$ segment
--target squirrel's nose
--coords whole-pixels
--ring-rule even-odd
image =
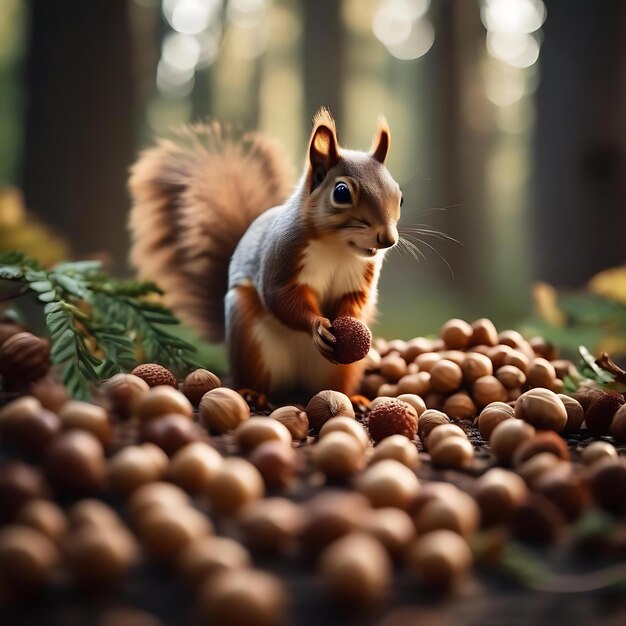
[[[377,242],[380,248],[388,248],[396,244],[398,239],[397,231],[395,227],[389,227],[382,230],[377,233]]]

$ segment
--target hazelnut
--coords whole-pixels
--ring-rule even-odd
[[[283,406],[273,411],[269,416],[283,424],[289,431],[293,440],[299,441],[306,438],[309,430],[309,421],[305,412],[295,406]]]
[[[519,370],[525,375],[528,376],[530,367],[530,359],[522,352],[518,350],[512,349],[503,357],[503,365],[510,365],[515,367]]]
[[[413,394],[420,396],[430,391],[430,374],[427,372],[419,372],[415,373],[411,373],[404,376],[398,381],[396,388],[398,395],[409,395]]]
[[[40,532],[57,545],[63,538],[67,529],[67,521],[63,510],[53,502],[41,499],[36,499],[26,502],[19,512],[16,518],[17,523],[30,527]]]
[[[338,431],[346,432],[352,436],[360,443],[364,450],[368,448],[370,444],[370,439],[364,427],[353,418],[342,416],[332,418],[326,422],[320,431],[319,436],[320,440],[321,440],[330,433]]]
[[[501,331],[498,335],[498,340],[500,344],[508,346],[515,349],[518,349],[522,346],[527,343],[523,337],[519,332],[512,330]]]
[[[564,461],[550,452],[540,452],[522,463],[516,469],[517,474],[525,481],[528,486],[532,488],[535,482],[546,473],[562,463]]]
[[[443,340],[447,349],[464,350],[468,345],[473,334],[473,328],[466,321],[459,319],[449,319],[443,326],[440,332],[440,336]]]
[[[76,582],[83,586],[98,589],[103,586],[111,586],[116,584],[138,560],[139,550],[134,538],[125,528],[118,526],[104,529],[93,526],[84,526],[71,533],[66,539],[64,552],[67,565]]]
[[[419,507],[415,515],[414,520],[418,535],[424,535],[442,529],[447,529],[468,538],[478,529],[480,522],[480,512],[476,501],[469,495],[452,486],[452,485],[436,483],[438,487],[445,485],[445,489],[437,489],[426,502]]]
[[[442,359],[441,355],[435,352],[421,354],[417,357],[414,362],[419,366],[419,372],[425,372],[430,373],[435,363],[436,363]]]
[[[615,440],[621,443],[626,443],[626,404],[623,404],[616,412],[613,417],[610,428],[610,433]]]
[[[557,506],[568,520],[572,521],[578,518],[589,502],[589,494],[579,475],[574,474],[570,465],[562,463],[537,478],[533,485],[533,491],[543,495]]]
[[[523,371],[514,365],[502,365],[496,372],[496,377],[508,391],[521,388],[526,382],[526,376]]]
[[[395,398],[398,394],[398,386],[395,384],[387,383],[383,383],[379,388],[377,392],[377,396],[382,396]]]
[[[13,434],[19,427],[20,422],[26,418],[31,416],[36,417],[41,411],[43,407],[37,399],[31,396],[23,396],[10,402],[0,409],[0,438],[11,440]]]
[[[565,389],[565,385],[563,381],[559,379],[555,379],[551,386],[551,390],[558,394],[562,394]]]
[[[577,371],[575,365],[571,361],[567,360],[560,359],[551,361],[556,373],[557,378],[562,380],[567,377],[571,377],[575,376]]]
[[[467,352],[461,366],[464,380],[466,384],[471,385],[479,378],[493,374],[493,366],[491,360],[485,355],[474,352]]]
[[[300,540],[301,545],[306,554],[313,556],[317,555],[322,549],[337,539],[357,529],[363,519],[367,518],[371,510],[368,501],[363,495],[353,492],[346,492],[327,489],[305,502],[303,516],[304,524],[301,531]]]
[[[453,362],[461,367],[466,357],[466,353],[460,350],[446,350],[439,353],[443,360],[448,360]]]
[[[6,315],[0,315],[0,347],[8,339],[13,336],[17,334],[25,331],[25,327],[17,322],[17,321]]]
[[[449,424],[450,421],[444,413],[435,409],[429,409],[420,416],[418,424],[418,431],[420,439],[425,442],[433,429],[443,424]]]
[[[370,402],[369,409],[370,411],[380,404],[391,400],[395,400],[397,398],[390,396],[377,396]]]
[[[527,498],[515,511],[511,524],[512,532],[515,538],[533,543],[544,544],[550,543],[556,540],[565,524],[565,520],[560,510],[549,500],[540,494],[530,493]]]
[[[104,395],[110,404],[112,411],[118,416],[123,419],[128,418],[136,412],[140,399],[148,392],[150,388],[144,380],[131,374],[120,373],[115,375],[104,383],[101,388]]]
[[[295,540],[299,536],[303,522],[301,507],[285,498],[274,497],[252,502],[244,507],[238,516],[238,524],[246,545],[256,552],[270,554],[288,553],[295,544]]]
[[[189,507],[190,502],[190,498],[181,488],[173,484],[165,482],[153,482],[140,487],[134,492],[129,499],[128,504],[129,515],[132,522],[137,526],[141,520],[153,510],[170,508],[178,510]]]
[[[106,476],[106,468],[104,454],[101,442],[93,435],[83,430],[73,430],[59,435],[50,443],[46,450],[44,461],[46,475],[56,490],[74,495],[86,495],[99,492],[103,488]]]
[[[45,409],[54,413],[58,413],[62,407],[68,400],[68,394],[65,386],[54,378],[50,376],[46,376],[30,384],[29,394],[39,400]]]
[[[140,422],[144,423],[167,414],[177,414],[185,416],[192,420],[193,414],[193,408],[191,404],[183,394],[169,386],[161,385],[152,388],[139,399],[136,410],[136,414]]]
[[[419,489],[419,480],[413,471],[398,461],[391,459],[385,459],[371,466],[356,480],[356,490],[366,496],[374,508],[393,507],[406,510],[415,498]]]
[[[477,412],[476,406],[470,396],[465,392],[457,392],[447,398],[443,405],[443,412],[450,417],[461,420],[465,420],[473,418]]]
[[[199,415],[200,419],[211,432],[222,433],[236,428],[250,418],[250,410],[248,405],[240,394],[230,388],[220,387],[207,392],[202,398],[199,407]]]
[[[372,335],[368,327],[356,318],[348,316],[337,317],[333,322],[331,329],[336,341],[333,347],[333,355],[338,364],[350,364],[365,358],[371,347]]]
[[[515,473],[498,468],[492,468],[476,480],[473,490],[473,495],[481,510],[481,518],[483,525],[488,526],[509,522],[512,517],[516,508],[525,501],[528,491],[526,484],[522,478]]]
[[[514,409],[504,402],[493,402],[484,407],[478,418],[478,426],[481,436],[488,441],[495,427],[504,420],[514,418]]]
[[[487,356],[491,359],[494,371],[496,371],[505,364],[505,357],[512,352],[512,348],[508,346],[499,344],[492,347],[489,351]]]
[[[470,346],[482,345],[487,346],[495,346],[498,342],[498,336],[497,331],[492,321],[486,318],[481,318],[472,323],[472,335],[469,342]]]
[[[206,516],[194,508],[187,507],[183,508],[154,508],[146,512],[142,517],[138,526],[138,533],[141,543],[148,554],[153,558],[160,561],[173,562],[179,557],[183,549],[192,542],[213,532],[212,524]]]
[[[421,585],[434,592],[447,592],[456,585],[461,577],[471,568],[473,560],[472,553],[465,539],[455,533],[444,529],[431,532],[426,536],[418,538],[408,551],[408,568],[418,579]]]
[[[506,464],[510,463],[516,450],[524,441],[528,440],[535,435],[535,428],[529,424],[521,420],[513,419],[506,419],[495,426],[489,438],[489,443],[492,450],[495,455],[500,462]]]
[[[407,374],[407,364],[401,356],[393,354],[390,355],[386,356],[381,360],[380,373],[389,383],[395,383]]]
[[[253,464],[243,459],[235,457],[225,458],[217,469],[209,486],[208,495],[212,506],[220,515],[230,515],[238,512],[245,504],[263,497],[264,485],[262,476]]]
[[[480,409],[493,402],[502,402],[506,401],[507,395],[506,390],[500,381],[493,376],[488,375],[477,379],[472,386],[472,396],[477,405]]]
[[[617,459],[618,457],[617,450],[607,441],[592,441],[581,453],[582,460],[585,465],[592,465],[604,459]]]
[[[166,386],[170,386],[177,390],[178,386],[176,378],[169,370],[161,365],[153,363],[138,365],[132,370],[131,374],[142,379],[147,383],[149,387]]]
[[[140,443],[139,447],[145,451],[151,459],[160,476],[165,474],[169,464],[169,459],[166,453],[158,446],[150,442]]]
[[[201,584],[223,571],[248,568],[251,564],[250,556],[247,550],[238,542],[228,538],[208,535],[190,542],[182,551],[177,563],[178,572],[185,583],[195,589]]]
[[[377,405],[370,411],[369,420],[369,431],[372,438],[377,443],[386,437],[396,434],[404,435],[410,439],[414,438],[417,431],[418,423],[417,413],[413,406],[405,402],[397,400],[390,400]]]
[[[89,432],[97,438],[104,446],[111,441],[113,433],[112,426],[107,411],[102,407],[90,403],[77,400],[69,400],[62,408],[59,414],[63,430],[78,429]]]
[[[410,404],[415,410],[419,418],[422,413],[426,411],[426,406],[424,400],[418,395],[410,393],[405,393],[397,395],[397,400]]]
[[[139,432],[139,441],[146,442],[156,445],[161,449],[170,457],[183,447],[191,443],[202,440],[206,438],[206,434],[198,424],[192,421],[186,416],[179,414],[170,414],[149,421],[142,426]]]
[[[549,452],[564,460],[569,460],[570,456],[569,450],[566,443],[559,435],[552,431],[541,431],[522,442],[517,448],[513,456],[513,463],[517,466],[540,452]]]
[[[465,438],[457,437],[448,437],[440,441],[434,446],[429,448],[432,461],[434,465],[441,467],[455,469],[460,469],[471,464],[474,457],[473,445]]]
[[[244,454],[248,454],[256,447],[261,444],[271,440],[278,441],[290,447],[292,439],[290,433],[286,427],[279,422],[268,417],[258,416],[253,416],[252,418],[241,423],[236,429],[234,433],[235,439],[240,449]]]
[[[534,352],[539,356],[549,360],[553,360],[557,358],[557,350],[553,345],[549,343],[542,337],[537,336],[530,339],[529,343]]]
[[[147,483],[157,481],[161,476],[161,471],[148,451],[140,446],[130,446],[123,448],[108,461],[108,476],[109,484],[113,492],[122,496],[127,496],[138,487]]]
[[[198,441],[188,444],[177,451],[171,459],[167,472],[168,479],[181,487],[186,491],[193,494],[198,494],[207,490],[217,470],[222,462],[222,457],[219,452],[205,442]]]
[[[68,520],[72,530],[77,530],[84,526],[93,526],[99,529],[106,529],[121,526],[122,522],[117,513],[108,505],[98,499],[87,498],[79,501],[70,508],[68,512]]]
[[[327,420],[333,417],[340,416],[355,417],[355,413],[349,398],[344,394],[336,391],[326,390],[318,393],[311,398],[306,407],[306,413],[309,420],[309,424],[317,433]]]
[[[298,466],[296,453],[294,449],[286,446],[282,443],[274,440],[265,442],[254,449],[250,455],[249,460],[257,469],[260,473],[267,488],[272,489],[283,489],[288,487],[292,484],[296,477]]]
[[[313,448],[313,458],[316,468],[322,472],[330,479],[343,479],[361,470],[365,465],[364,451],[361,443],[353,436],[345,432],[337,431],[329,433]]]
[[[430,392],[424,397],[424,401],[426,405],[427,409],[435,409],[441,412],[447,396],[441,393]]]
[[[16,389],[27,387],[28,384],[41,378],[46,374],[50,366],[50,349],[49,342],[28,332],[22,332],[14,335],[4,341],[0,348],[0,375],[3,379],[5,388]]]
[[[198,593],[198,611],[204,623],[209,623],[213,626],[274,626],[284,622],[287,602],[287,596],[281,582],[272,575],[252,569],[227,569],[204,581],[200,586]]]
[[[26,526],[8,525],[0,528],[0,583],[3,588],[21,595],[33,592],[44,586],[51,578],[53,571],[59,560],[59,553],[54,543],[42,533]]]
[[[567,413],[567,421],[565,426],[561,432],[567,434],[578,432],[584,420],[584,412],[580,403],[575,399],[563,394],[558,394],[558,396],[564,405]]]
[[[35,398],[26,396],[13,401],[5,406],[0,413],[0,437],[11,444],[20,452],[27,456],[40,457],[52,439],[57,435],[61,428],[61,423],[57,415],[41,407],[40,403]]]
[[[402,356],[408,364],[409,363],[413,362],[418,355],[430,352],[432,351],[432,343],[429,339],[422,337],[416,337],[407,342],[405,349],[402,354]]]
[[[391,557],[396,560],[402,560],[406,550],[415,537],[415,528],[411,517],[404,511],[397,508],[389,507],[380,508],[370,512],[362,522],[360,530],[378,540],[385,548]]]
[[[431,389],[436,392],[449,393],[455,391],[461,386],[463,379],[463,374],[460,366],[452,361],[446,359],[442,359],[433,364],[430,374]]]
[[[47,491],[46,484],[39,470],[25,463],[19,462],[5,462],[0,467],[0,524],[13,521],[15,516],[25,503],[32,499],[47,497]]]
[[[182,392],[192,404],[193,406],[198,407],[203,396],[207,392],[222,386],[220,378],[208,370],[200,368],[195,370],[187,375],[182,386]]]
[[[596,436],[604,435],[608,434],[613,418],[619,409],[624,403],[624,399],[622,395],[613,391],[608,392],[600,392],[594,395],[588,407],[585,412],[585,423],[589,431]]]
[[[426,441],[426,446],[428,449],[433,448],[438,444],[438,442],[448,437],[459,437],[467,440],[467,434],[456,424],[449,423],[437,426],[430,434]]]
[[[556,379],[556,374],[554,366],[550,362],[543,358],[539,357],[534,359],[530,364],[527,374],[528,385],[532,388],[535,387],[542,387],[552,389]]]
[[[379,369],[381,362],[381,355],[376,349],[372,347],[368,352],[364,360],[365,370],[367,372],[372,372]]]
[[[553,392],[544,388],[533,388],[521,395],[517,400],[515,406],[515,414],[517,418],[522,419],[539,429],[552,430],[558,432],[562,431],[567,423],[567,412],[561,399]]]
[[[420,463],[419,454],[417,448],[414,443],[403,435],[396,434],[385,438],[375,446],[373,453],[370,459],[370,465],[386,459],[392,459],[397,461],[414,471],[419,467]]]
[[[361,380],[360,390],[366,397],[371,398],[375,397],[380,386],[384,384],[386,380],[382,375],[375,373],[369,374],[363,377],[362,382]]]
[[[608,458],[599,461],[593,464],[589,470],[588,481],[594,500],[599,506],[615,515],[623,515],[626,510],[626,463],[623,458],[615,459]]]

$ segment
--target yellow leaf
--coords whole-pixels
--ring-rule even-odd
[[[532,291],[534,304],[536,313],[544,320],[550,324],[557,326],[563,326],[565,322],[565,314],[558,308],[558,291],[551,285],[544,282],[538,282],[533,284]]]
[[[621,267],[610,268],[595,275],[589,282],[588,287],[591,292],[595,294],[621,303],[626,305],[626,266],[619,266]]]

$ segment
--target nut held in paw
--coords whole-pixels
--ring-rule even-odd
[[[337,362],[341,364],[349,364],[363,359],[367,354],[371,348],[372,336],[370,331],[367,326],[354,317],[344,316],[334,320],[331,330],[336,339],[334,346],[334,357]]]

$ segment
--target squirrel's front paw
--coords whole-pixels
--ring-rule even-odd
[[[313,335],[313,340],[316,347],[321,354],[328,360],[335,363],[333,344],[337,341],[330,330],[331,322],[327,318],[319,317],[314,324]]]

